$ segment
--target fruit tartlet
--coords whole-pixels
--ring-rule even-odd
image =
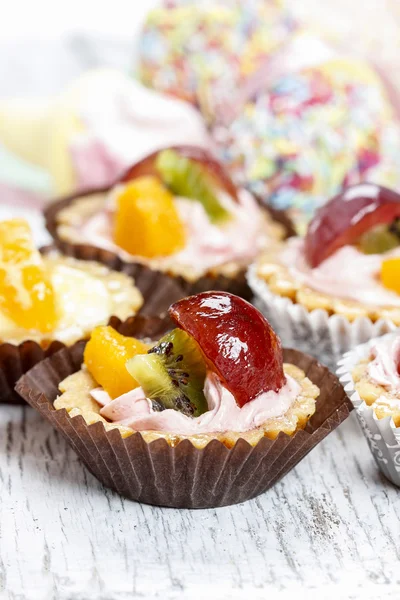
[[[223,168],[207,151],[191,146],[176,146],[153,153],[132,167],[117,184],[101,192],[97,191],[60,201],[46,211],[48,230],[65,252],[79,245],[84,239],[87,244],[113,253],[128,263],[142,264],[180,279],[185,290],[222,289],[241,292],[246,290],[245,269],[268,244],[285,236],[286,228],[283,224],[275,222],[248,191],[236,188]]]
[[[400,322],[400,195],[394,191],[372,184],[361,184],[347,188],[318,211],[308,228],[305,238],[292,238],[268,251],[249,270],[248,278],[253,291],[286,343],[294,343],[332,363],[353,346],[394,329]]]
[[[137,312],[143,303],[142,295],[131,278],[123,273],[111,270],[99,263],[83,261],[61,256],[56,252],[41,253],[35,248],[29,224],[23,218],[0,222],[0,402],[15,400],[13,389],[16,381],[21,374],[44,356],[60,348],[62,344],[71,345],[80,339],[88,337],[96,326],[107,323],[112,315],[122,320]]]
[[[359,346],[344,356],[339,363],[337,371],[354,406],[374,457],[381,471],[396,485],[400,487],[400,336],[397,331],[372,340],[365,344]]]
[[[95,328],[84,349],[79,344],[69,351],[65,350],[33,369],[19,381],[17,389],[23,396],[69,438],[91,471],[104,483],[133,499],[162,505],[195,507],[217,506],[241,501],[261,493],[299,461],[314,445],[349,414],[349,402],[337,379],[315,360],[294,350],[282,350],[280,340],[262,314],[244,299],[222,291],[200,293],[176,302],[169,308],[169,319],[151,320],[152,331],[131,321],[129,328],[117,330],[106,326]],[[49,377],[56,369],[57,377]]]

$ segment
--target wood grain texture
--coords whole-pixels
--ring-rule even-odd
[[[77,600],[134,598],[242,598],[251,593],[254,598],[276,597],[286,598],[300,587],[307,597],[330,598],[398,598],[400,546],[399,526],[400,500],[398,490],[379,475],[354,415],[318,447],[268,493],[244,504],[222,509],[197,511],[164,509],[133,503],[104,488],[89,474],[63,439],[29,407],[1,407],[0,444],[0,598],[43,598]]]

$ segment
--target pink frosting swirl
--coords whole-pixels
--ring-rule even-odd
[[[400,256],[400,248],[396,248],[392,251],[380,254],[365,254],[353,246],[345,246],[341,248],[315,268],[311,268],[306,260],[304,252],[304,240],[300,238],[291,238],[281,256],[282,263],[289,268],[290,272],[296,280],[319,292],[338,297],[351,299],[366,304],[384,306],[400,306],[400,295],[384,287],[380,281],[380,274],[383,261],[389,257]]]
[[[231,431],[242,432],[258,427],[271,418],[278,417],[285,414],[301,391],[301,387],[297,381],[290,376],[286,375],[286,384],[277,392],[271,391],[262,393],[241,408],[237,405],[233,395],[224,387],[216,375],[209,372],[206,378],[204,392],[210,409],[197,418],[188,417],[177,411],[170,409],[159,412],[154,411],[150,400],[146,397],[141,387],[137,388],[113,400],[109,396],[101,387],[91,391],[92,397],[103,407],[99,413],[109,420],[131,428],[137,431],[152,430],[187,435],[201,434],[215,432]]]
[[[249,264],[261,250],[266,241],[265,226],[261,217],[261,211],[254,197],[247,190],[241,189],[239,193],[239,203],[234,202],[227,194],[220,193],[220,201],[231,214],[231,219],[223,226],[217,226],[212,223],[200,202],[178,197],[175,200],[179,213],[187,234],[187,243],[183,250],[170,256],[157,258],[157,266],[166,268],[170,265],[181,265],[186,268],[190,267],[194,274],[200,275],[209,269],[231,262],[242,264]],[[131,261],[133,257],[116,245],[113,240],[112,227],[112,208],[98,213],[92,217],[81,227],[79,232],[80,236],[88,242],[116,253],[123,259]]]

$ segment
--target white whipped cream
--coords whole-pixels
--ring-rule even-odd
[[[281,256],[282,263],[287,267],[294,278],[302,283],[319,292],[338,297],[350,299],[369,305],[386,306],[400,306],[400,295],[384,287],[380,281],[382,263],[386,258],[400,256],[400,247],[385,253],[368,255],[351,246],[344,246],[337,251],[315,268],[311,268],[307,262],[304,252],[304,240],[300,238],[291,238]]]
[[[105,210],[88,219],[80,229],[79,234],[87,243],[110,250],[117,254],[124,260],[135,260],[149,264],[155,264],[156,268],[167,270],[170,265],[175,269],[180,266],[185,268],[190,267],[194,274],[199,276],[209,269],[228,263],[248,264],[256,257],[266,242],[265,224],[261,210],[253,196],[248,191],[241,189],[238,194],[240,202],[235,202],[228,194],[220,193],[219,200],[231,215],[231,219],[225,224],[218,226],[211,222],[201,202],[184,198],[175,199],[179,214],[185,228],[187,239],[185,248],[181,251],[167,257],[158,257],[154,260],[141,257],[134,257],[117,246],[113,241],[112,212]]]
[[[296,380],[287,375],[285,385],[277,392],[271,391],[262,393],[241,408],[237,405],[233,395],[221,383],[216,375],[209,372],[206,378],[204,392],[208,404],[209,410],[197,418],[188,417],[173,409],[169,409],[159,412],[154,411],[150,400],[146,397],[141,387],[137,388],[113,400],[101,387],[91,391],[92,397],[103,407],[99,413],[109,420],[131,428],[137,431],[153,430],[188,435],[228,431],[244,432],[260,426],[269,419],[279,417],[285,414],[301,391],[301,386]]]

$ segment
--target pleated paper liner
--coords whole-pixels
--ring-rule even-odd
[[[51,203],[44,211],[46,226],[53,239],[55,244],[63,254],[86,260],[91,260],[93,255],[97,256],[96,260],[101,260],[105,265],[118,264],[122,262],[115,253],[97,248],[88,244],[75,244],[61,239],[58,233],[57,214],[76,199],[96,194],[106,193],[110,188],[90,189],[83,193],[75,194]],[[252,295],[246,277],[246,268],[242,268],[233,278],[212,273],[205,275],[194,282],[190,282],[180,276],[169,275],[165,274],[173,284],[181,288],[183,297],[210,290],[219,290],[226,291],[250,300]],[[286,238],[294,234],[293,226],[286,212],[267,207],[262,202],[261,207],[268,212],[273,219],[283,225]],[[143,264],[126,262],[123,270],[137,279],[143,268]]]
[[[290,299],[276,294],[271,291],[266,281],[257,275],[257,265],[253,264],[248,269],[247,278],[254,295],[253,302],[262,313],[266,316],[281,339],[283,344],[295,347],[316,357],[334,371],[338,360],[347,352],[359,344],[367,342],[369,339],[383,335],[396,329],[394,322],[388,319],[383,319],[373,322],[370,318],[360,317],[351,322],[345,316],[336,314],[330,316],[325,309],[316,309],[309,311],[302,305],[294,302]]]
[[[188,438],[171,447],[164,438],[147,443],[139,432],[123,440],[118,430],[106,432],[102,423],[87,425],[82,416],[70,417],[65,409],[54,410],[53,403],[58,394],[58,385],[64,378],[80,369],[84,346],[82,342],[68,349],[64,349],[37,365],[19,380],[17,387],[18,393],[35,408],[64,436],[90,471],[107,487],[132,500],[160,506],[183,508],[207,508],[224,506],[245,501],[263,493],[288,472],[323,439],[349,416],[352,406],[337,378],[314,359],[295,350],[288,349],[284,351],[284,360],[300,367],[321,390],[315,413],[304,430],[300,430],[291,436],[281,433],[274,441],[264,437],[253,447],[243,439],[239,439],[233,448],[229,448],[219,441],[213,440],[201,449],[196,448]]]
[[[42,346],[31,340],[27,340],[19,345],[6,343],[0,344],[0,403],[21,404],[25,403],[15,391],[15,385],[19,378],[37,363],[64,347],[64,343],[56,340]],[[138,314],[147,316],[164,314],[172,303],[182,298],[185,294],[176,281],[164,274],[136,264],[135,271],[128,269],[128,273],[135,277],[135,284],[143,294],[144,303]],[[126,265],[115,256],[109,260],[103,251],[97,248],[89,248],[86,256],[87,260],[93,260],[104,264],[117,271],[126,272]],[[45,253],[52,251],[55,247],[47,247],[41,250]],[[111,324],[117,323],[118,319],[111,317]]]

